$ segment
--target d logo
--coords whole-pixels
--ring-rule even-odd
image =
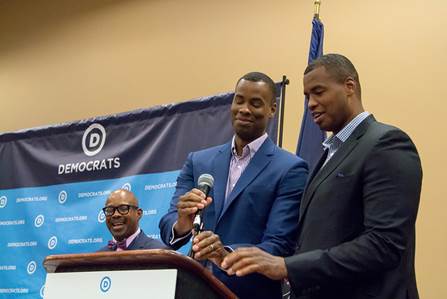
[[[100,290],[105,293],[105,292],[109,291],[109,290],[111,287],[111,283],[112,283],[110,278],[108,276],[104,276],[106,277],[103,277],[100,283]]]
[[[58,201],[60,204],[64,204],[66,202],[68,195],[66,191],[64,190],[63,190],[59,193],[58,197]]]
[[[37,265],[35,261],[32,261],[28,263],[27,268],[27,273],[30,275],[34,273],[36,271]]]
[[[126,183],[120,188],[128,191],[131,191],[132,188],[130,183]]]
[[[52,236],[48,241],[48,247],[51,251],[52,250],[57,246],[57,238],[56,236]]]
[[[99,223],[103,223],[106,219],[106,217],[103,211],[101,209],[98,215],[97,219]]]
[[[37,228],[42,226],[44,223],[44,216],[41,214],[39,215],[35,218],[34,224],[36,228],[37,226]]]
[[[101,125],[96,123],[89,126],[83,135],[82,142],[82,146],[84,153],[88,156],[93,156],[100,152],[103,147],[105,143],[106,137],[106,133],[105,128]]]
[[[7,202],[7,197],[5,196],[1,196],[0,199],[0,208],[4,208],[6,206]]]

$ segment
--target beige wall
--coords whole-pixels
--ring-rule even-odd
[[[259,70],[269,73],[278,81],[284,73],[291,79],[287,94],[285,147],[294,152],[302,111],[302,72],[306,64],[314,1],[262,1],[244,0],[208,1],[200,0],[180,1],[106,0],[50,1],[0,0],[0,132],[114,113],[202,96],[232,89],[237,78],[245,72]],[[446,160],[445,114],[447,95],[446,82],[447,54],[447,5],[445,0],[369,0],[322,0],[322,18],[326,26],[325,52],[341,52],[351,58],[358,69],[363,86],[363,99],[366,109],[374,113],[379,120],[397,125],[409,133],[419,148],[424,168],[424,182],[417,228],[417,274],[421,298],[447,299],[447,289],[444,276],[447,272],[447,203],[443,201]]]

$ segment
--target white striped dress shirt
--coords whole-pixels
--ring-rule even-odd
[[[350,136],[360,123],[364,121],[370,114],[369,112],[365,111],[357,115],[354,119],[353,119],[341,130],[335,135],[328,137],[323,143],[323,147],[328,150],[328,154],[324,163],[323,166],[330,160],[335,153],[340,147]]]

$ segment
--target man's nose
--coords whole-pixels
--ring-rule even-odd
[[[117,218],[115,217],[120,217],[121,215],[118,210],[119,209],[115,209],[112,215],[110,216]]]
[[[247,104],[241,104],[238,110],[239,113],[245,114],[249,114],[251,112]]]
[[[307,96],[308,101],[307,105],[308,109],[312,111],[316,108],[317,104],[317,103],[313,98],[312,96]]]

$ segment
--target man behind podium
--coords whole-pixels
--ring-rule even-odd
[[[117,190],[112,192],[108,198],[103,209],[103,211],[106,217],[106,223],[109,230],[113,237],[113,240],[109,241],[108,245],[100,249],[99,251],[119,251],[128,250],[151,249],[167,249],[166,246],[159,241],[148,237],[139,227],[139,221],[142,216],[142,211],[138,205],[138,201],[134,194],[130,191],[122,189]]]

